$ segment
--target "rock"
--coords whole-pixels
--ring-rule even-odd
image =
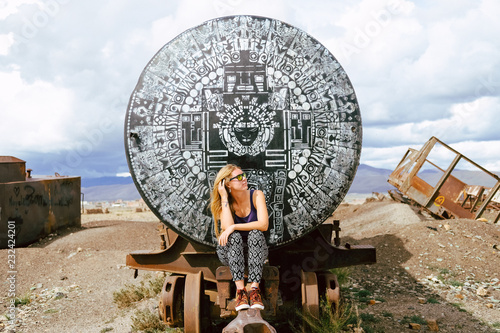
[[[449,231],[451,227],[449,226],[451,225],[445,224],[444,227],[446,231]]]
[[[491,310],[493,308],[493,304],[489,303],[485,305],[487,306],[486,307],[490,308]]]
[[[439,328],[436,320],[430,319],[432,320],[427,320],[427,325],[430,331],[434,331],[435,332],[439,331]]]
[[[421,329],[421,325],[416,323],[410,323],[409,326],[409,328],[415,330],[419,330]]]
[[[43,284],[41,283],[37,283],[36,285],[30,288],[31,291],[32,289],[32,291],[37,289],[41,289],[43,286]]]
[[[65,295],[63,292],[56,292],[56,293],[53,297],[53,299],[60,299],[66,296]]]
[[[67,260],[68,259],[72,257],[78,253],[76,252],[74,252],[70,254],[67,256]]]
[[[479,287],[476,292],[477,295],[483,297],[487,296],[489,292],[488,291],[488,290],[483,287]]]
[[[418,303],[422,304],[426,304],[427,302],[428,301],[424,298],[420,297],[418,299]]]

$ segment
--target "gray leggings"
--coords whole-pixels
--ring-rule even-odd
[[[220,261],[225,265],[230,267],[230,270],[234,281],[244,280],[245,259],[247,259],[248,265],[248,282],[255,282],[260,283],[264,263],[268,255],[268,247],[263,232],[258,230],[251,230],[248,235],[247,244],[245,244],[241,235],[238,231],[234,231],[228,238],[227,245],[223,246],[218,245],[216,251]],[[245,253],[244,249],[247,249],[247,253]]]

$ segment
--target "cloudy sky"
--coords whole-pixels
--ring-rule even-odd
[[[123,141],[124,119],[129,98],[146,64],[161,47],[183,31],[216,17],[239,14],[247,14],[271,17],[293,25],[309,33],[327,47],[345,69],[355,88],[363,119],[363,148],[360,162],[375,167],[394,169],[408,147],[420,148],[432,135],[439,138],[489,170],[500,171],[500,40],[500,2],[495,0],[445,1],[372,0],[350,1],[288,0],[284,1],[266,0],[172,0],[168,1],[96,0],[0,0],[0,155],[12,155],[27,161],[27,167],[34,169],[35,174],[63,174],[87,177],[109,176],[128,172]]]

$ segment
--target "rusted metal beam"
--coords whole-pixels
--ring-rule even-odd
[[[405,180],[402,186],[402,191],[407,191],[410,186],[411,181],[417,174],[425,162],[427,157],[434,146],[436,142],[436,138],[431,138],[416,155],[413,160],[415,164],[411,170],[409,174]]]
[[[436,196],[445,182],[451,174],[454,169],[460,160],[462,156],[461,154],[457,154],[453,161],[443,175],[434,188],[434,189],[433,193],[429,196],[427,201],[424,206],[428,206],[430,202],[434,200]]]
[[[500,181],[498,181],[492,189],[485,200],[478,210],[477,215],[478,218],[481,217],[488,205],[491,201],[499,189],[500,187]],[[495,222],[498,221],[498,215],[497,218],[496,217]]]
[[[218,259],[214,248],[188,241],[182,237],[176,236],[168,248],[163,250],[156,250],[134,251],[127,255],[126,260],[126,265],[131,268],[154,271],[164,271],[178,274],[182,274],[203,272],[204,278],[209,281],[216,282],[215,274],[216,268],[222,265]]]
[[[462,155],[462,158],[476,167],[482,171],[488,174],[497,180],[500,181],[500,176],[497,175],[491,172],[467,157],[467,156]],[[435,141],[440,143],[449,150],[456,154],[460,154],[460,152],[459,152],[440,140],[434,137],[431,137],[436,140]]]

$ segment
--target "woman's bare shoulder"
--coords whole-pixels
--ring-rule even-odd
[[[253,198],[256,199],[260,197],[264,198],[265,200],[265,196],[264,194],[261,190],[257,190],[257,189],[253,191]]]

